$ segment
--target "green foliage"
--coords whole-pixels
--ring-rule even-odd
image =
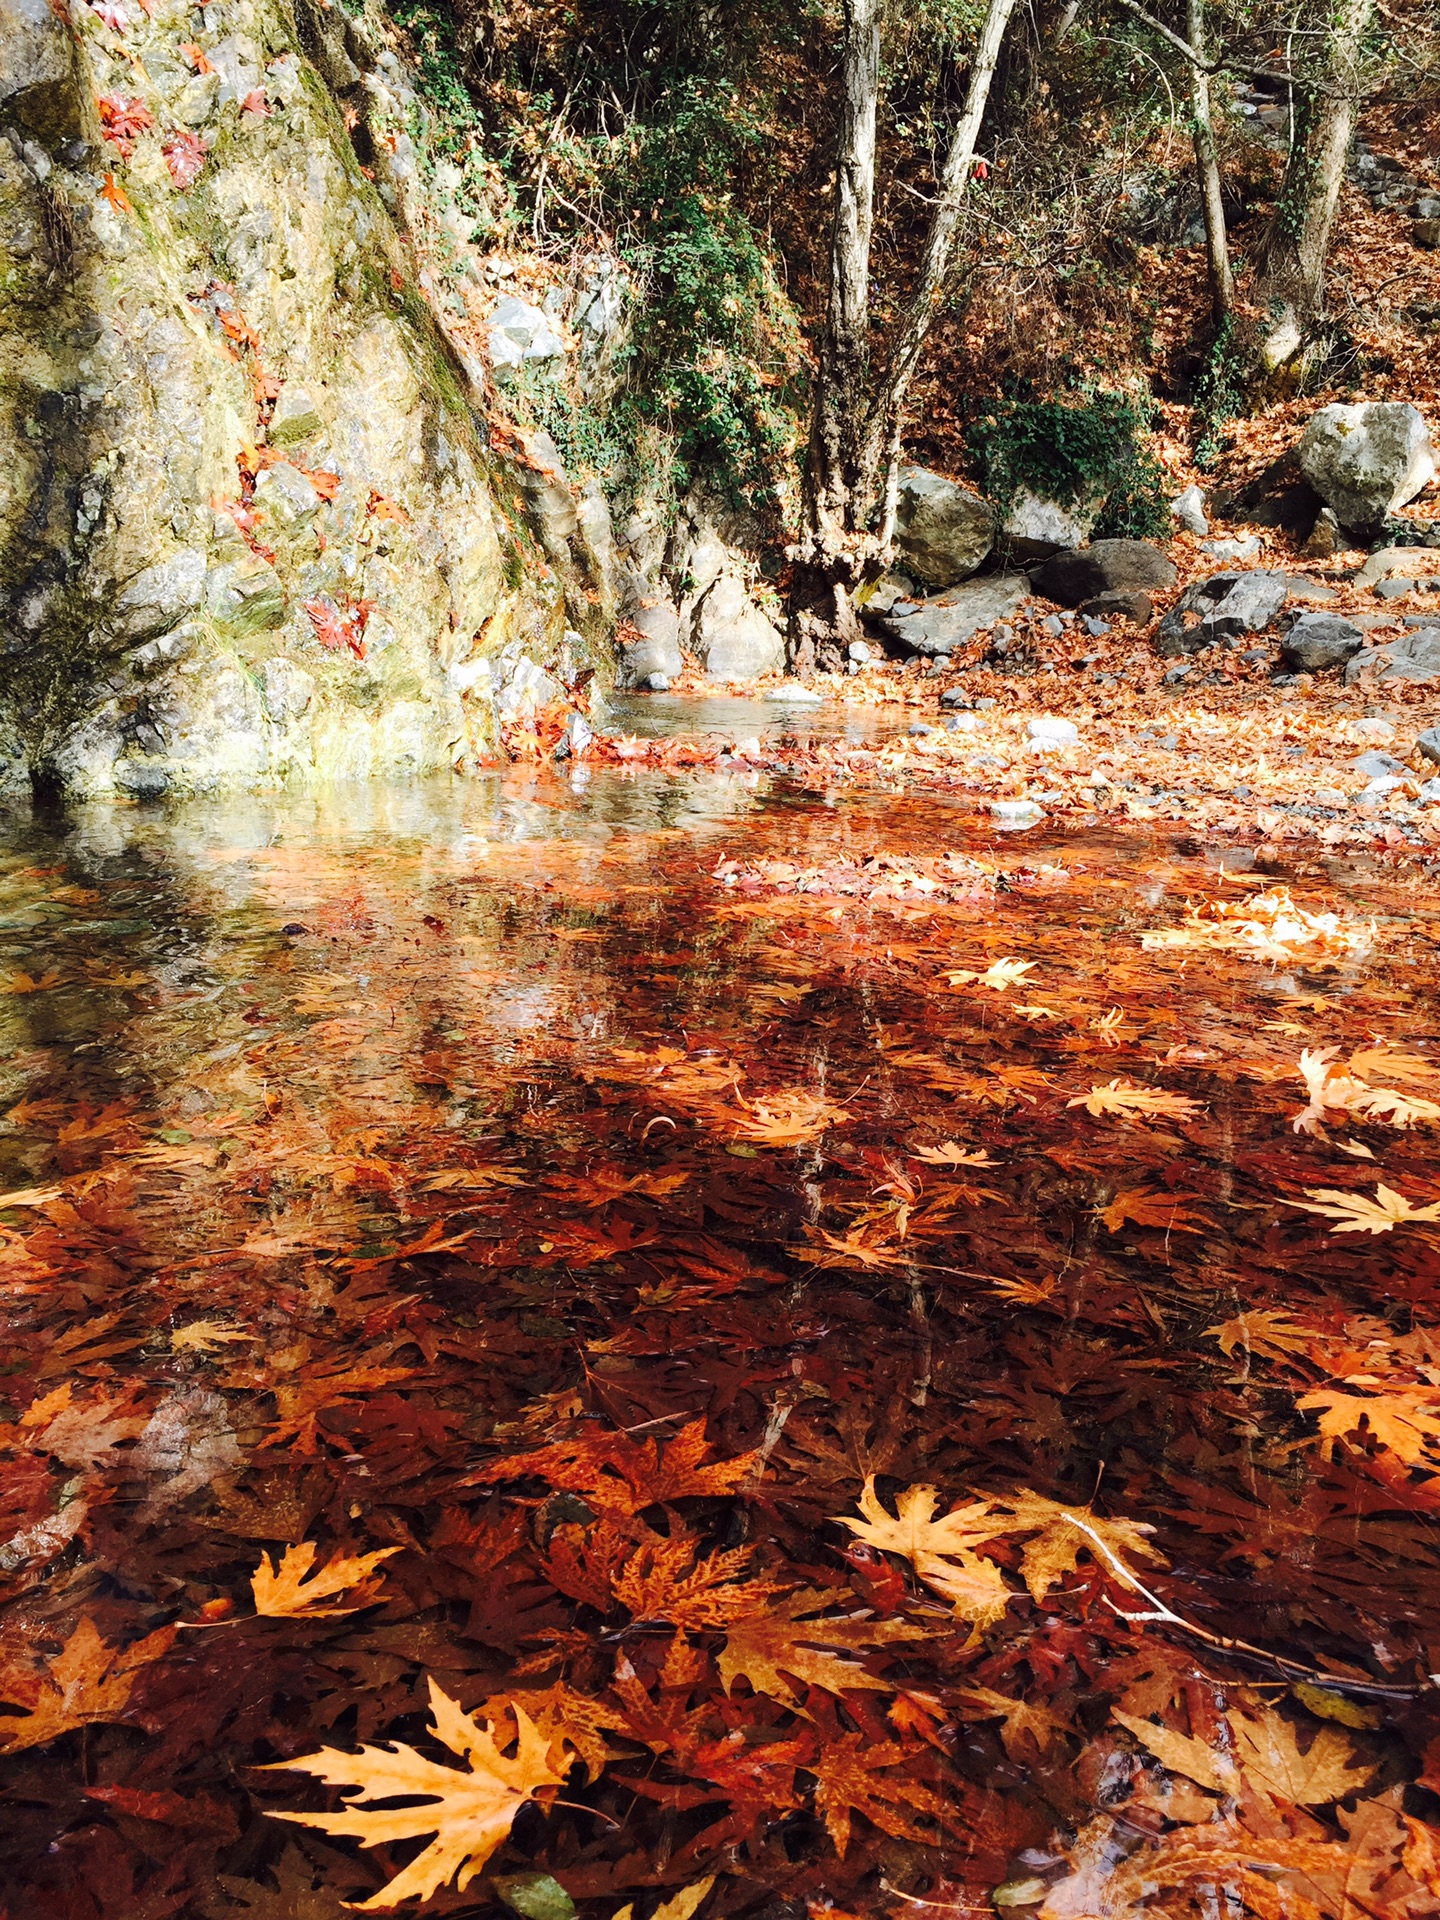
[[[732,195],[729,179],[734,168],[764,140],[759,119],[739,106],[732,86],[690,78],[674,88],[664,115],[636,133],[633,205],[643,213],[622,243],[622,253],[644,290],[645,307],[630,350],[627,395],[639,418],[672,428],[685,467],[713,471],[754,506],[769,504],[778,490],[778,470],[798,442],[795,414],[783,401],[800,358],[797,318],[774,275],[772,262]]]
[[[425,94],[455,135],[479,125],[479,117],[463,72],[463,62],[457,45],[453,12],[426,0],[390,0],[389,10],[395,21],[407,31],[416,54],[419,76]]]
[[[1241,411],[1245,399],[1249,368],[1228,314],[1221,322],[1210,345],[1193,391],[1194,460],[1201,472],[1213,468],[1223,450],[1222,428]]]
[[[1146,401],[1116,392],[1097,391],[1068,398],[1008,397],[968,427],[967,438],[984,492],[1003,510],[1026,488],[1065,507],[1102,497],[1105,503],[1095,533],[1109,537],[1151,537],[1167,530],[1168,522],[1161,469],[1146,440],[1152,410]]]

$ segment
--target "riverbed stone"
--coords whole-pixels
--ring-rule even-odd
[[[1299,465],[1308,482],[1334,512],[1341,525],[1353,529],[1373,528],[1419,493],[1435,474],[1435,462],[1428,429],[1419,409],[1407,403],[1361,402],[1326,406],[1313,415],[1298,446]]]
[[[1205,509],[1204,494],[1199,486],[1192,483],[1171,504],[1171,516],[1181,529],[1197,537],[1204,537],[1210,531]]]
[[[1153,643],[1155,652],[1166,658],[1196,653],[1220,640],[1233,639],[1266,629],[1280,613],[1289,594],[1286,576],[1276,571],[1225,572],[1191,586],[1161,621]]]
[[[1345,684],[1350,685],[1373,679],[1380,685],[1401,683],[1424,684],[1440,679],[1440,625],[1410,629],[1392,641],[1355,656],[1345,670]]]
[[[896,525],[896,542],[907,569],[928,587],[944,589],[974,573],[988,554],[995,539],[996,517],[992,506],[970,490],[928,469],[910,466],[901,470]]]
[[[1364,646],[1364,635],[1360,629],[1340,616],[1324,612],[1306,612],[1295,620],[1281,643],[1281,655],[1292,668],[1308,672],[1318,672],[1345,665]]]
[[[1109,539],[1051,557],[1033,577],[1037,593],[1072,609],[1104,593],[1166,589],[1175,583],[1176,569],[1166,554],[1149,542],[1127,539]]]
[[[1416,746],[1422,757],[1435,764],[1440,764],[1440,726],[1430,726],[1417,735]]]
[[[971,639],[982,628],[993,626],[1013,613],[1030,592],[1028,579],[1022,574],[1000,574],[960,583],[943,594],[923,602],[899,602],[876,623],[884,634],[923,656],[948,655]]]

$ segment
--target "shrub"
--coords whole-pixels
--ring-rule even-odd
[[[1069,398],[1010,397],[995,404],[966,430],[982,490],[1004,511],[1024,488],[1067,507],[1100,497],[1105,501],[1095,532],[1102,536],[1151,537],[1168,529],[1162,470],[1147,442],[1151,411],[1147,402],[1121,393],[1098,391]]]

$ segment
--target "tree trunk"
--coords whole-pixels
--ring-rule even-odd
[[[1190,65],[1195,157],[1202,201],[1213,305],[1217,322],[1225,320],[1234,304],[1234,286],[1223,205],[1222,184],[1211,109],[1210,76],[1207,66],[1206,27],[1204,0],[1187,0],[1187,35],[1196,58]]]
[[[867,425],[866,478],[883,471],[877,544],[882,555],[889,547],[894,534],[905,401],[928,334],[945,296],[963,197],[969,185],[975,150],[1001,46],[1016,0],[990,0],[972,62],[964,110],[951,141],[930,226],[920,280]]]
[[[991,0],[975,52],[965,106],[950,145],[933,214],[921,278],[878,396],[869,402],[869,260],[872,224],[880,42],[880,0],[845,0],[842,64],[844,92],[838,143],[828,312],[818,358],[811,434],[803,482],[803,536],[790,551],[791,660],[796,667],[839,667],[843,645],[860,634],[854,598],[855,587],[879,566],[893,537],[903,403],[931,324],[943,298],[959,216],[1003,35],[1017,0]],[[877,500],[882,458],[887,462],[883,500]]]
[[[1339,0],[1316,73],[1296,79],[1290,149],[1284,177],[1261,252],[1258,296],[1270,314],[1261,340],[1261,359],[1266,371],[1275,372],[1298,356],[1314,320],[1323,312],[1325,271],[1330,236],[1362,91],[1362,49],[1374,9],[1374,0]]]
[[[845,0],[842,51],[842,100],[837,142],[827,322],[820,343],[809,449],[803,478],[803,536],[792,552],[792,654],[806,665],[813,663],[816,645],[830,649],[859,635],[851,592],[863,562],[854,551],[864,509],[860,467],[869,373],[869,275],[873,212],[881,0]]]

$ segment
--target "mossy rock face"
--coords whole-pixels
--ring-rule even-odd
[[[418,288],[390,212],[361,170],[336,101],[302,49],[295,19],[281,0],[233,0],[213,30],[177,0],[134,14],[122,41],[84,7],[68,29],[44,0],[17,0],[30,38],[0,54],[0,122],[24,137],[0,142],[0,787],[38,776],[89,792],[174,792],[464,767],[494,743],[502,648],[550,667],[566,643],[563,579],[536,555],[517,568],[463,371]],[[130,126],[109,140],[96,117],[96,101],[125,104]],[[180,43],[197,42],[215,70],[200,86]],[[136,702],[148,716],[137,744]]]

